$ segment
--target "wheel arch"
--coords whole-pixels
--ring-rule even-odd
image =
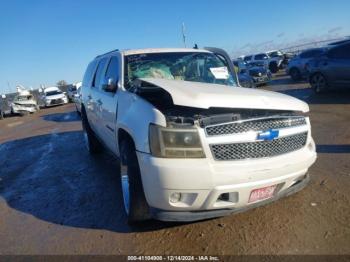
[[[118,152],[117,152],[119,157],[121,157],[120,147],[122,142],[125,141],[126,141],[135,149],[136,149],[135,142],[133,136],[125,129],[121,127],[117,131],[117,144]]]
[[[314,71],[316,72],[312,72],[309,76],[309,82],[311,85],[311,81],[312,77],[314,77],[316,75],[322,75],[326,81],[327,85],[328,84],[328,80],[327,76],[323,73],[319,71]]]

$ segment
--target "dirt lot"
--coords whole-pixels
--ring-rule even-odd
[[[311,112],[312,132],[317,144],[318,160],[311,170],[311,182],[307,188],[297,194],[266,206],[240,214],[199,222],[187,224],[167,223],[152,221],[138,227],[128,227],[123,211],[118,176],[118,163],[107,153],[93,159],[85,150],[81,133],[81,124],[73,104],[42,110],[37,114],[24,117],[10,117],[0,122],[0,254],[170,254],[174,255],[189,254],[350,254],[350,92],[320,95],[314,95],[307,84],[293,84],[285,76],[280,75],[266,88],[283,92],[305,100],[310,104]]]

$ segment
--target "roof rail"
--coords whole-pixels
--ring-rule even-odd
[[[115,50],[110,51],[97,56],[94,58],[97,58],[108,54],[111,53],[118,51],[119,51],[119,49],[115,49]]]

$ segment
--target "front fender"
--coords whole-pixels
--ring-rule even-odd
[[[137,95],[129,92],[120,90],[120,96],[118,100],[118,106],[117,119],[116,130],[117,132],[116,137],[119,142],[119,136],[118,138],[119,130],[121,129],[125,130],[132,138],[135,144],[136,150],[141,152],[150,153],[149,142],[149,126],[151,123],[163,126],[166,126],[166,120],[164,115],[157,109],[151,104]],[[119,145],[118,150],[119,152]]]

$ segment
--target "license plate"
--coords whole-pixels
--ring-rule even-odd
[[[259,83],[260,82],[263,82],[264,80],[264,78],[258,78]]]
[[[262,200],[270,198],[274,196],[274,193],[277,185],[274,185],[270,186],[253,190],[250,195],[249,200],[248,202],[251,203]]]

